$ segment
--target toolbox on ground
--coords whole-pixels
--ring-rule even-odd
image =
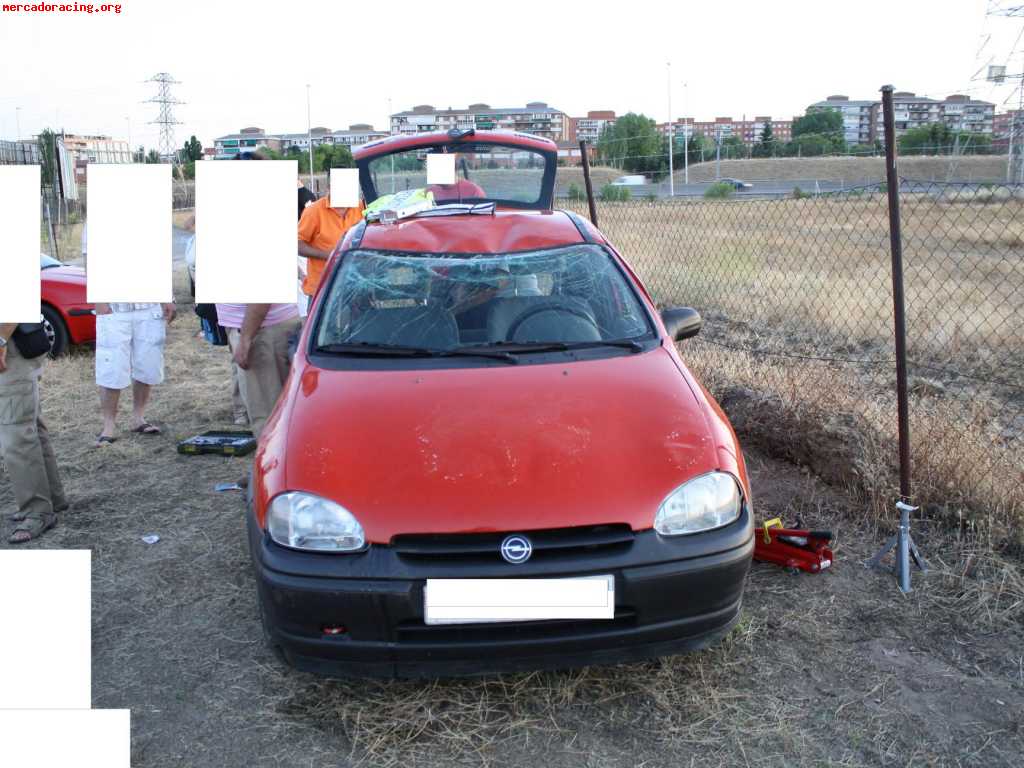
[[[257,447],[257,440],[250,431],[225,431],[211,430],[179,442],[177,448],[179,453],[188,455],[205,454],[215,454],[233,456],[241,456],[251,453]]]

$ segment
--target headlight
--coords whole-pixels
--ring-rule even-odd
[[[287,492],[275,497],[269,507],[267,518],[267,528],[272,539],[279,544],[296,549],[323,552],[350,552],[363,549],[365,545],[365,536],[361,525],[351,513],[339,504],[311,494],[300,492]]]
[[[738,483],[731,474],[713,472],[692,479],[675,490],[663,501],[656,516],[654,526],[658,533],[665,536],[671,536],[696,533],[713,529],[729,524],[739,517],[742,507],[742,496]]]

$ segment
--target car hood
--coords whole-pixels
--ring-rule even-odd
[[[85,286],[86,282],[86,271],[80,267],[66,266],[52,267],[41,270],[41,279],[46,281],[73,284]]]
[[[333,371],[307,367],[294,383],[283,446],[285,486],[333,499],[358,516],[371,543],[387,543],[395,534],[509,531],[627,522],[634,530],[650,528],[658,507],[667,494],[687,479],[716,468],[716,451],[704,410],[669,353],[660,347],[646,353],[564,363],[435,370],[375,371]]]

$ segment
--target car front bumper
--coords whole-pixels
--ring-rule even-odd
[[[495,557],[494,566],[408,563],[386,546],[375,546],[357,555],[322,555],[298,552],[276,545],[256,524],[251,509],[248,515],[250,546],[267,637],[297,669],[330,676],[357,677],[448,677],[622,662],[699,649],[725,636],[738,619],[743,589],[753,553],[753,530],[748,510],[738,522],[717,531],[667,541],[652,531],[639,532],[625,552],[561,562],[512,566]],[[427,578],[483,578],[576,577],[605,574],[614,575],[616,608],[614,619],[447,625],[426,625],[423,620],[423,589]],[[325,627],[345,627],[342,634],[325,635]]]

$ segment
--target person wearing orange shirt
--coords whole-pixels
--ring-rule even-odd
[[[334,248],[349,229],[361,220],[364,206],[345,208],[335,208],[330,206],[330,195],[326,196],[306,206],[298,225],[298,254],[308,259],[307,272],[303,285],[303,292],[310,298],[316,293],[326,262]]]

